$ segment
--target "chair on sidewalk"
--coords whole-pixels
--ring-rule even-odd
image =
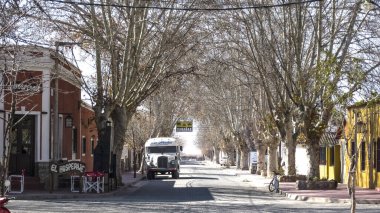
[[[80,188],[81,184],[80,180],[81,176],[77,175],[72,175],[70,176],[71,182],[71,192],[80,192]],[[84,178],[82,175],[82,179],[84,180]],[[85,191],[84,188],[83,186],[83,191]],[[79,185],[79,189],[78,187]],[[83,182],[84,184],[84,181]]]
[[[24,189],[24,178],[25,170],[23,169],[21,173],[21,175],[9,175],[8,178],[9,181],[7,185],[6,186],[6,191],[10,193],[23,193]],[[18,191],[17,189],[15,190],[14,188],[18,188]]]
[[[86,172],[84,176],[83,175],[84,181],[83,180],[84,188],[83,192],[89,192],[94,191],[98,193],[103,192],[104,192],[104,173],[100,172]]]

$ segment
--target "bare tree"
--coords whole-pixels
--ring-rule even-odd
[[[0,140],[1,144],[0,176],[0,192],[3,197],[5,193],[5,182],[8,178],[10,157],[11,157],[11,149],[15,150],[14,143],[16,135],[15,130],[19,124],[23,121],[26,116],[37,107],[38,103],[33,103],[32,98],[41,91],[42,80],[43,78],[41,74],[30,74],[27,70],[28,67],[23,66],[23,63],[27,63],[34,57],[24,57],[28,52],[23,45],[19,45],[21,39],[29,29],[20,27],[26,20],[27,14],[33,12],[28,4],[21,5],[20,1],[2,1],[0,4],[0,122],[1,136]],[[22,104],[29,106],[23,115],[16,115],[17,108]]]
[[[105,142],[104,138],[107,120],[111,118],[114,124],[114,144],[112,152],[120,159],[121,151],[124,143],[127,126],[138,105],[146,98],[159,88],[168,78],[193,72],[195,66],[190,63],[178,63],[198,45],[194,30],[199,16],[195,16],[194,12],[188,11],[149,9],[150,6],[160,6],[168,8],[175,6],[175,1],[156,2],[150,1],[130,1],[118,6],[116,1],[100,1],[101,7],[91,0],[82,5],[62,3],[52,9],[46,1],[37,3],[43,13],[43,18],[55,24],[60,33],[64,35],[64,39],[75,39],[84,43],[83,47],[88,49],[89,53],[94,53],[96,72],[96,89],[90,90],[96,117],[97,128],[99,132],[100,146]],[[73,32],[69,34],[65,32]]]
[[[358,44],[359,49],[369,42],[369,36],[364,31],[364,25],[367,15],[360,12],[361,1],[352,2],[348,1],[334,1],[330,4],[326,2],[310,3],[303,3],[267,10],[250,10],[237,12],[236,16],[240,24],[239,29],[243,31],[245,36],[237,41],[242,41],[240,46],[245,54],[246,59],[250,62],[251,70],[261,73],[261,79],[265,79],[266,85],[270,85],[274,78],[280,80],[274,83],[279,89],[275,90],[268,86],[264,87],[265,91],[272,103],[279,99],[281,104],[269,104],[271,111],[276,119],[278,127],[285,126],[286,128],[279,128],[282,138],[287,139],[287,143],[295,147],[295,138],[301,131],[306,138],[310,169],[308,176],[319,176],[319,141],[329,121],[334,107],[338,104],[349,100],[353,93],[363,81],[369,72],[380,65],[376,62],[364,59],[359,50],[355,47],[357,39],[362,38],[363,44]],[[292,127],[291,122],[297,124],[298,131],[289,131]],[[290,160],[289,167],[293,165],[294,160]],[[292,169],[287,172],[291,173],[296,171]],[[347,86],[346,80],[350,82]]]

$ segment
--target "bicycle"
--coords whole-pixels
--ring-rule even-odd
[[[273,171],[273,175],[274,174],[272,179],[270,183],[269,184],[268,188],[270,192],[276,191],[276,193],[279,193],[279,184],[278,175],[280,174],[275,171]]]

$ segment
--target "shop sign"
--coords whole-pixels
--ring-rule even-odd
[[[39,93],[41,91],[41,87],[40,85],[32,84],[25,84],[19,83],[21,84],[16,84],[12,85],[12,91],[20,91],[28,93]]]
[[[75,172],[84,173],[85,171],[85,165],[83,162],[75,161],[72,161],[68,162],[60,164],[52,163],[50,167],[50,171],[54,173],[62,173]]]

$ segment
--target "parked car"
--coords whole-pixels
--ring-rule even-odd
[[[220,165],[223,166],[227,165],[228,161],[228,157],[226,156],[222,157],[220,159]]]

